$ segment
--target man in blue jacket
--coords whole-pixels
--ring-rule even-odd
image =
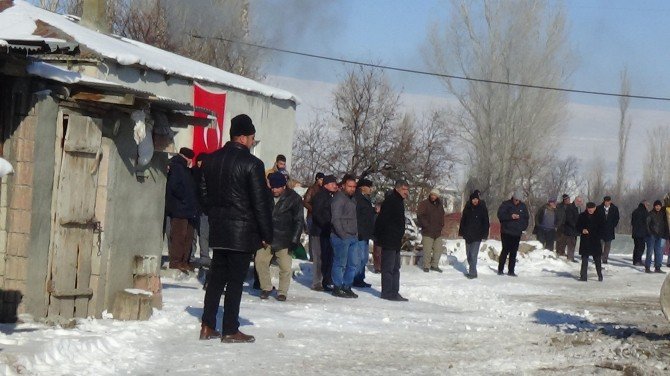
[[[171,158],[168,168],[168,175],[166,187],[166,202],[167,214],[170,218],[169,249],[169,268],[178,269],[185,272],[193,270],[193,266],[189,264],[190,253],[193,240],[195,227],[198,223],[199,211],[197,188],[189,167],[194,154],[192,150],[184,147],[180,149],[178,154]]]
[[[498,271],[498,275],[503,275],[504,267],[509,254],[509,258],[508,275],[516,277],[514,269],[515,267],[517,253],[522,233],[527,229],[529,222],[529,215],[527,207],[521,200],[524,194],[520,191],[516,191],[512,196],[510,200],[503,202],[498,209],[497,216],[501,225],[501,232],[502,250],[499,260]]]

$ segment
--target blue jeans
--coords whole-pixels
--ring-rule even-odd
[[[651,265],[651,256],[653,250],[654,258],[654,265],[656,269],[660,269],[662,265],[664,240],[663,238],[652,235],[646,237],[647,246],[646,250],[645,267],[646,269],[650,269]]]
[[[354,281],[358,283],[363,283],[365,278],[365,271],[369,258],[369,240],[362,240],[357,242],[357,246],[359,254],[359,262],[357,270]]]
[[[334,234],[331,234],[331,243],[333,248],[332,280],[335,287],[346,288],[351,287],[359,264],[359,251],[357,245],[358,241],[356,237],[348,237],[343,239]]]

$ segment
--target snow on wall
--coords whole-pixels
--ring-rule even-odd
[[[290,100],[297,104],[297,98],[289,92],[262,84],[257,82],[164,50],[136,41],[121,37],[105,35],[87,28],[72,21],[67,17],[41,9],[21,0],[15,0],[14,5],[0,13],[0,40],[22,39],[27,40],[36,40],[37,36],[33,35],[37,27],[36,22],[41,21],[55,27],[71,37],[79,43],[106,58],[114,60],[121,65],[139,65],[168,74],[176,75],[226,86],[282,100]]]

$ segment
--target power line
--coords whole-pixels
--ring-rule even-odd
[[[212,39],[263,49],[290,54],[318,59],[356,65],[376,68],[414,74],[468,81],[487,83],[526,88],[584,94],[617,97],[622,97],[647,100],[670,101],[670,97],[662,97],[639,95],[626,94],[588,90],[571,89],[565,88],[511,82],[494,80],[476,78],[432,72],[386,65],[369,63],[302,52],[267,46],[246,42],[220,37],[203,36],[195,34],[188,34],[196,39]]]

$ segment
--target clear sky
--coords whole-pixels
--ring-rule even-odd
[[[615,92],[619,90],[621,69],[627,65],[631,79],[633,94],[670,97],[670,78],[666,68],[670,60],[670,21],[670,1],[652,0],[547,0],[551,7],[564,6],[568,14],[569,41],[578,58],[576,69],[568,85],[576,89]],[[298,11],[307,0],[284,3],[285,8],[281,14],[272,11],[267,22],[287,22],[296,25],[292,35],[279,41],[282,48],[347,59],[367,61],[408,68],[426,69],[419,49],[425,43],[428,27],[436,22],[446,22],[449,18],[449,2],[444,0],[345,0],[316,2],[303,11]],[[311,58],[280,54],[267,66],[269,74],[335,83],[346,69],[345,65]],[[437,80],[404,73],[389,73],[396,87],[410,93],[437,95],[444,95],[444,91]],[[616,99],[573,94],[571,100],[579,103],[617,106]],[[670,110],[670,103],[633,101],[632,107]],[[272,0],[258,0],[257,4],[278,3]]]

